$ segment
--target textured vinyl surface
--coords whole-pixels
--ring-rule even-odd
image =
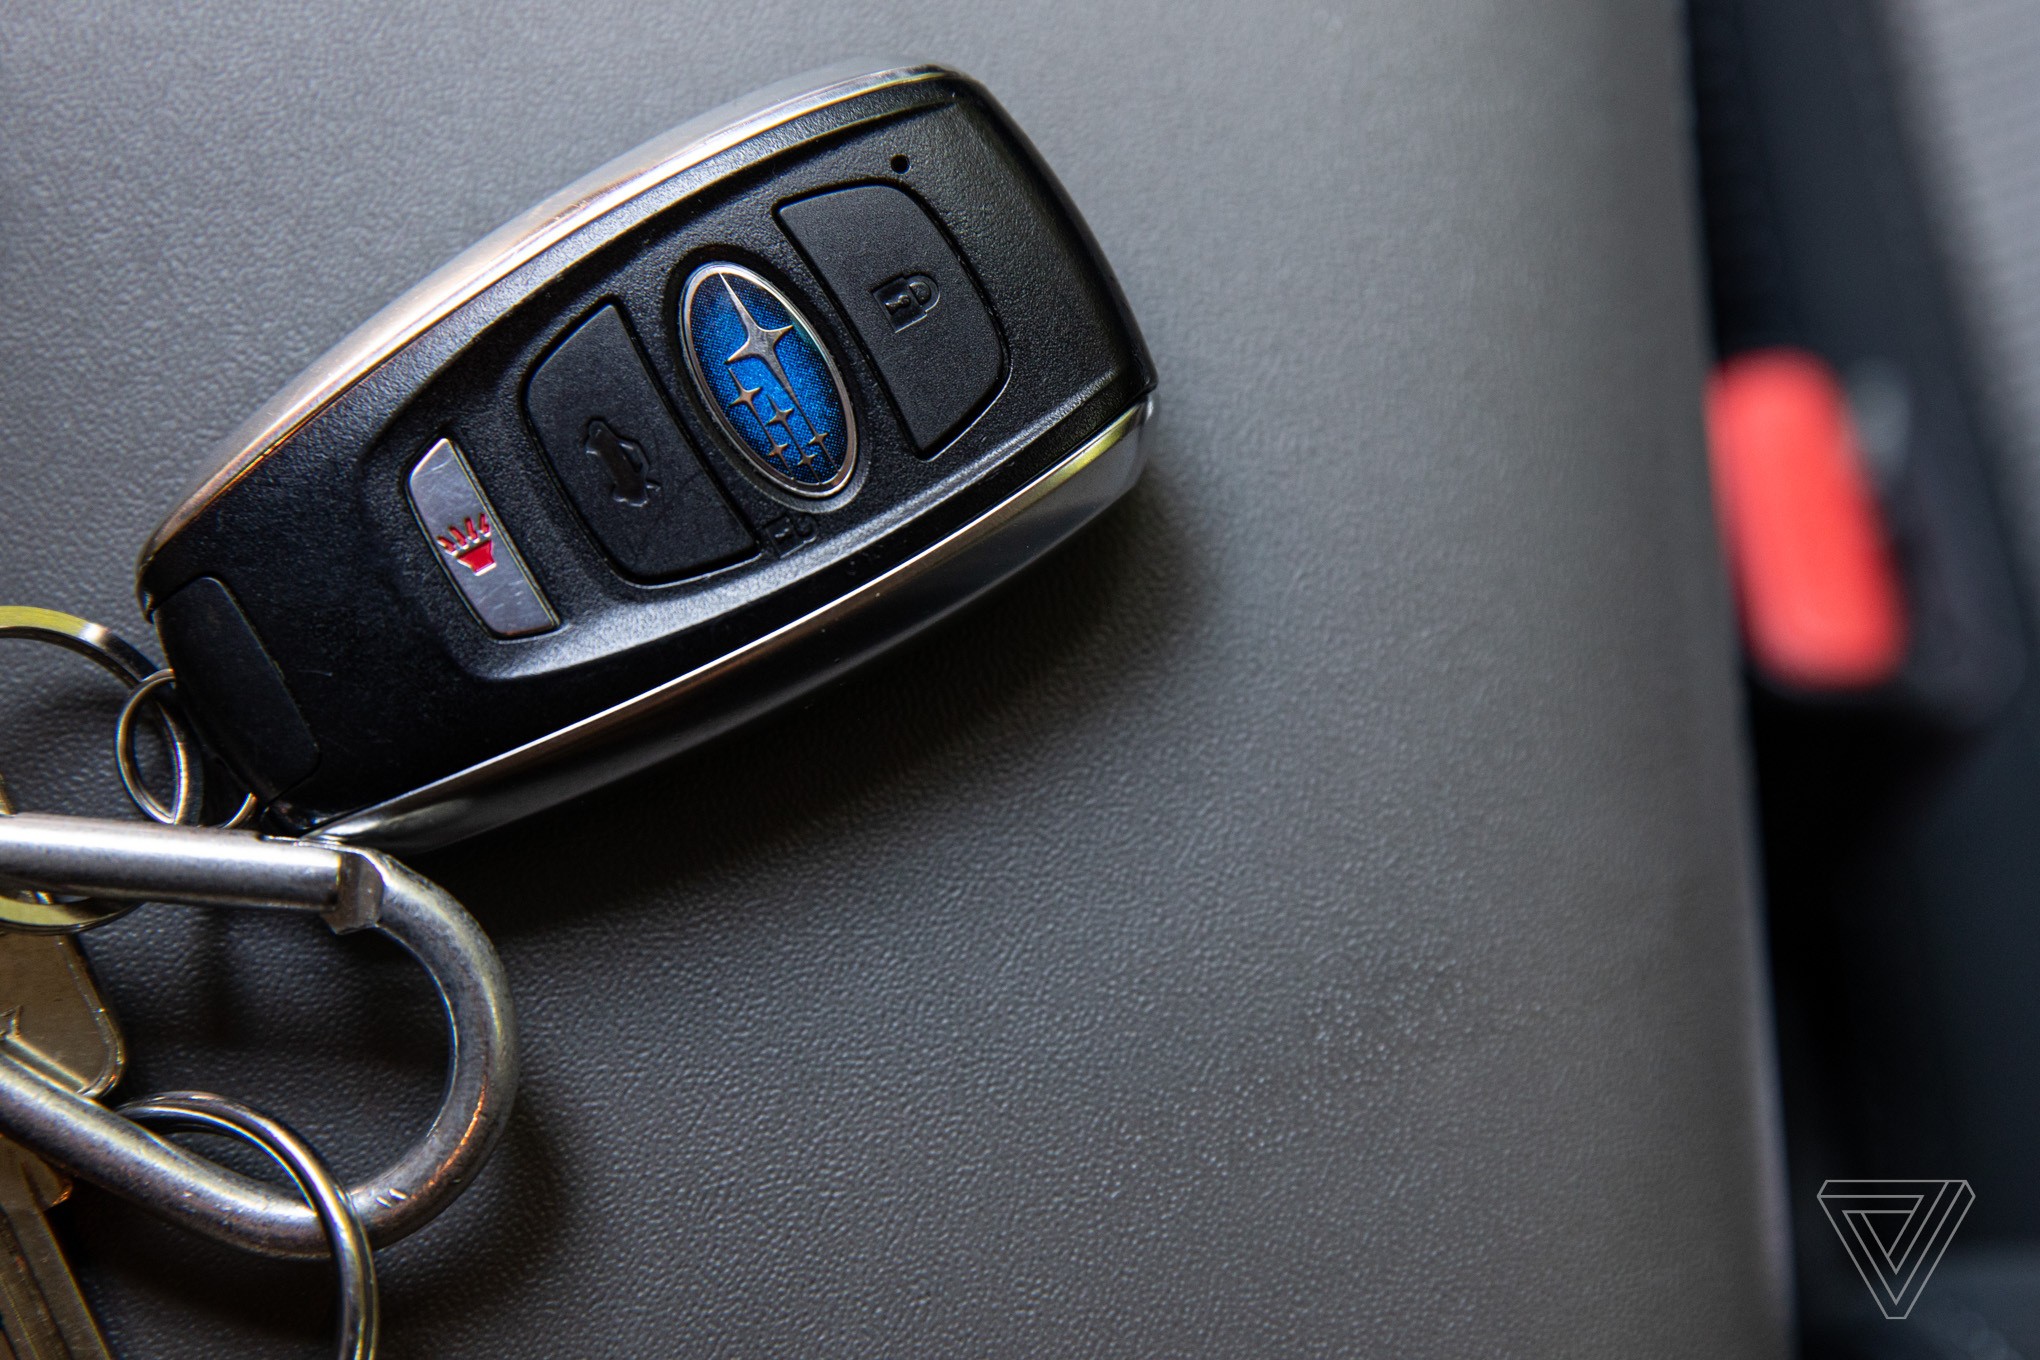
[[[1661,2],[1390,0],[1372,5],[799,3],[743,16],[689,4],[17,7],[0,29],[0,546],[7,594],[134,629],[132,555],[216,438],[338,336],[443,258],[577,173],[712,104],[808,66],[874,49],[951,61],[987,81],[1063,178],[1121,277],[1163,376],[1145,482],[1085,536],[969,614],[799,708],[612,791],[423,862],[491,927],[515,984],[529,1065],[511,1133],[481,1182],[436,1225],[383,1255],[387,1356],[1781,1355],[1785,1317],[1730,627],[1709,521],[1698,425],[1700,348],[1675,7]],[[88,943],[134,1047],[127,1091],[216,1087],[280,1112],[359,1176],[425,1123],[443,1058],[422,979],[395,951],[284,921],[147,908]],[[118,1352],[171,1358],[328,1353],[329,1275],[217,1251],[88,1188],[57,1214]],[[10,655],[0,686],[0,768],[31,805],[113,812],[102,683],[70,660]]]

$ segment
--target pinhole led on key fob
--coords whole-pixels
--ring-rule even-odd
[[[821,71],[706,115],[610,163],[485,239],[370,320],[248,420],[142,551],[138,586],[195,725],[264,802],[266,826],[411,850],[477,833],[637,770],[839,674],[1040,557],[1133,486],[1155,374],[1132,317],[1085,224],[1037,153],[981,85],[938,65]]]

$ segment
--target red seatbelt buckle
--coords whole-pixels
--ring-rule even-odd
[[[1708,385],[1706,410],[1716,502],[1749,660],[1762,677],[1788,690],[1819,692],[1861,691],[1895,679],[1905,661],[1908,633],[1905,599],[1885,526],[1841,385],[1825,361],[1801,350],[1771,349],[1739,354],[1720,363]]]

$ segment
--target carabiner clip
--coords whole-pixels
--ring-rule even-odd
[[[380,1174],[347,1190],[347,1197],[375,1246],[393,1243],[432,1220],[478,1172],[506,1124],[518,1077],[517,1043],[508,986],[498,955],[473,918],[451,895],[382,854],[339,844],[267,838],[254,833],[28,813],[0,818],[0,887],[114,899],[286,910],[320,915],[336,933],[375,928],[406,948],[429,972],[446,1006],[453,1056],[438,1113],[426,1133]],[[77,1175],[222,1242],[268,1256],[318,1258],[328,1251],[321,1220],[298,1197],[228,1170],[156,1135],[93,1100],[62,1089],[0,1051],[0,1132]]]

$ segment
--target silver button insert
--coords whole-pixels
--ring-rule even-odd
[[[450,580],[485,627],[499,637],[515,637],[545,632],[557,626],[559,620],[537,589],[496,512],[484,496],[463,454],[451,440],[438,439],[408,474],[408,493],[421,527]]]

